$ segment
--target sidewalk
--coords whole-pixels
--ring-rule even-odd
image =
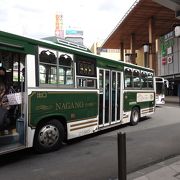
[[[165,96],[165,103],[179,104],[179,97],[177,96]]]
[[[155,164],[151,166],[135,172],[127,175],[127,180],[180,180],[180,155],[175,157],[156,164]]]
[[[127,175],[127,180],[180,180],[180,154],[179,156],[173,157],[161,162],[150,166],[135,172]],[[177,96],[166,96],[165,98],[166,106],[167,104],[178,105],[179,107],[179,97]]]

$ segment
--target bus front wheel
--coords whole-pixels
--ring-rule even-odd
[[[134,107],[131,112],[130,124],[133,125],[134,125],[138,124],[140,116],[140,112],[138,107]]]
[[[47,122],[41,124],[37,129],[35,135],[34,143],[34,147],[35,151],[40,153],[44,153],[57,150],[62,146],[65,134],[65,131],[63,126],[62,123],[55,119],[54,119]]]

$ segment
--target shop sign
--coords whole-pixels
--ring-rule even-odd
[[[167,63],[167,59],[168,58],[164,57],[162,59],[162,65],[168,64]]]
[[[167,59],[167,63],[169,64],[173,62],[173,56],[168,56]]]
[[[173,53],[172,48],[174,44],[174,31],[171,32],[161,37],[160,38],[161,53],[164,58],[167,54]]]

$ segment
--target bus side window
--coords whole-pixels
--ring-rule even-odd
[[[71,55],[64,54],[60,54],[58,61],[59,59],[59,77],[58,84],[61,85],[72,85],[73,83],[73,61],[71,57],[69,56]]]
[[[147,88],[148,86],[148,77],[146,72],[142,71],[141,74],[141,87],[143,88]]]
[[[134,70],[133,73],[133,87],[136,88],[140,88],[141,87],[140,76],[140,72],[138,70]]]
[[[40,64],[39,68],[40,78],[40,84],[55,84],[57,83],[57,79],[56,74],[57,74],[56,59],[57,59],[55,53],[55,52],[48,50],[42,50],[39,55]]]
[[[40,67],[39,65],[40,84],[49,85],[49,84],[57,86],[65,85],[67,87],[74,84],[73,71],[73,62],[72,55],[61,52],[53,51],[55,50],[50,50],[43,48],[39,48],[39,55]],[[57,56],[58,54],[58,58]]]
[[[86,78],[77,78],[77,87],[80,88],[96,88],[96,79]]]
[[[148,88],[153,88],[153,74],[152,73],[148,73]]]
[[[133,83],[132,74],[132,70],[130,68],[126,68],[125,71],[125,76],[124,74],[125,78],[124,76],[125,80],[124,78],[125,85],[125,89],[126,88],[132,87],[132,81]]]

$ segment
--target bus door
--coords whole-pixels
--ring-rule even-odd
[[[102,127],[110,125],[116,123],[120,122],[122,112],[121,101],[122,100],[121,95],[121,72],[116,71],[104,70],[100,69],[99,72],[99,88],[100,92],[99,97],[99,127]]]
[[[16,52],[8,49],[4,50],[0,48],[0,103],[0,153],[1,153],[13,150],[20,148],[23,148],[25,145],[25,134],[24,111],[23,113],[24,106],[24,102],[23,98],[24,92],[24,85],[25,85],[24,81],[25,54],[21,53],[16,50]]]
[[[121,74],[120,72],[112,71],[111,74],[111,89],[110,87],[111,94],[110,111],[112,112],[111,115],[111,124],[118,122],[120,122],[120,117],[121,107],[120,105],[121,101],[122,97],[121,99],[121,94],[119,93],[123,92],[121,90]]]

